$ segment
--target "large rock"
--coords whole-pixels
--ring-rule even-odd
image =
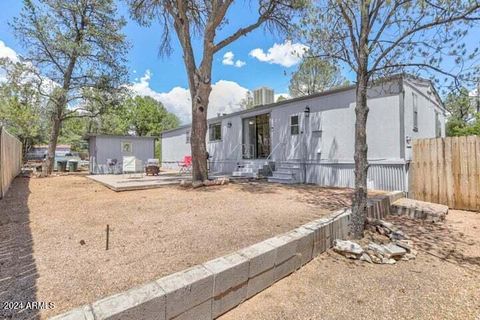
[[[340,240],[336,239],[334,242],[334,245],[333,250],[337,252],[350,258],[359,258],[364,252],[363,248],[358,244],[354,242],[346,240]]]
[[[394,243],[390,243],[388,244],[383,246],[387,254],[387,257],[392,258],[400,257],[406,254],[408,252],[403,248],[401,247],[394,244]]]

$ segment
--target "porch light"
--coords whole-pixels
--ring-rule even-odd
[[[230,128],[232,127],[232,123],[230,121],[227,123],[227,127]]]
[[[305,108],[304,112],[305,118],[309,118],[310,112],[310,107],[307,105]]]

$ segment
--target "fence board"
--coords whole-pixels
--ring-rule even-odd
[[[411,166],[410,187],[411,196],[415,199],[445,204],[452,208],[468,210],[480,210],[480,136],[469,136],[467,137],[454,137],[430,139],[421,139],[413,141],[413,154]]]
[[[0,199],[5,195],[13,179],[20,173],[22,162],[22,144],[18,139],[11,135],[4,129],[0,126]]]

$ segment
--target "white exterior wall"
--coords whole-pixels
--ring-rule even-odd
[[[414,86],[407,81],[404,87],[405,93],[405,134],[415,139],[426,138],[431,138],[435,137],[435,112],[438,113],[441,124],[441,136],[445,138],[445,125],[446,115],[439,105],[433,93],[426,87]],[[416,133],[413,129],[413,94],[417,94],[418,106],[418,130]]]
[[[277,105],[261,107],[237,114],[209,120],[209,123],[222,122],[222,140],[209,142],[207,132],[207,146],[210,156],[212,172],[231,173],[241,161],[242,127],[242,119],[261,114],[270,113],[270,122],[272,159],[277,162],[294,162],[303,164],[299,180],[327,186],[352,187],[354,180],[354,165],[355,89],[333,92],[331,94],[293,101]],[[371,165],[368,176],[370,187],[387,190],[401,189],[406,190],[406,153],[408,156],[408,148],[405,143],[405,137],[422,138],[435,136],[435,110],[439,111],[439,119],[442,124],[442,135],[445,136],[445,116],[433,94],[428,95],[428,87],[418,88],[419,132],[413,133],[413,109],[411,101],[411,92],[418,84],[407,83],[402,86],[401,78],[370,89],[368,101],[369,112],[367,126],[368,159]],[[190,128],[181,128],[162,134],[162,152],[164,161],[178,161],[190,153],[190,145],[185,143],[185,133]],[[290,135],[290,118],[298,114],[300,134]],[[310,109],[310,115],[307,119],[304,112],[307,105]]]
[[[285,146],[283,154],[274,153],[275,158],[284,157],[279,160],[300,160],[305,159],[309,162],[335,163],[342,162],[353,162],[354,147],[355,107],[355,90],[348,91],[289,104],[288,107],[273,109],[271,115],[273,125],[272,140],[272,148],[283,142]],[[367,132],[368,156],[372,161],[401,160],[399,139],[400,135],[399,101],[398,86],[387,89],[394,92],[386,96],[377,96],[381,89],[377,88],[370,93],[371,97],[367,102],[370,110],[367,125]],[[290,117],[294,115],[299,115],[300,123],[300,130],[304,134],[290,135]],[[310,108],[310,116],[306,120],[304,111],[307,104]]]
[[[190,132],[190,128],[183,128],[174,131],[166,132],[162,133],[161,144],[162,152],[161,157],[162,165],[167,168],[177,168],[177,162],[183,160],[184,156],[191,155],[191,146],[186,139],[187,131]]]
[[[94,136],[89,138],[90,169],[90,173],[102,173],[106,172],[107,159],[117,159],[119,166],[123,160],[123,156],[134,156],[138,159],[142,160],[145,164],[148,159],[154,158],[154,138],[111,136]],[[121,146],[122,141],[131,142],[132,144],[132,152],[126,153],[122,151]]]

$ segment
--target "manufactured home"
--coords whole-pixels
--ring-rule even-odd
[[[209,162],[211,172],[255,177],[262,174],[268,176],[268,181],[287,183],[310,183],[325,186],[354,187],[354,164],[355,86],[349,86],[312,95],[261,106],[214,118],[208,120],[207,146],[210,157]],[[369,111],[367,127],[368,158],[370,164],[368,178],[369,189],[408,191],[408,174],[412,140],[418,138],[445,137],[445,125],[446,111],[431,81],[406,75],[397,75],[375,82],[368,90],[368,102]],[[165,165],[175,163],[191,153],[190,138],[191,126],[187,125],[162,133],[162,160]]]

